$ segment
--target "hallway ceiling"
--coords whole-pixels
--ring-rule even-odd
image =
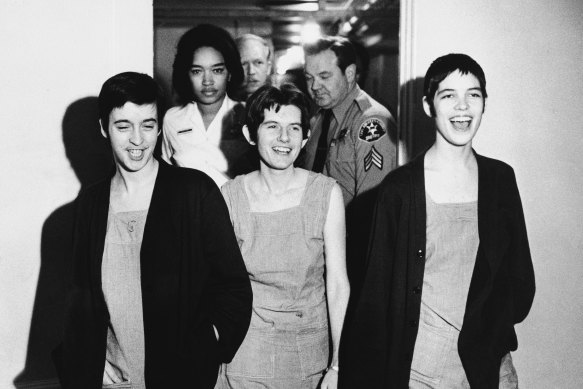
[[[394,49],[397,44],[399,16],[399,0],[393,0],[246,0],[154,0],[154,20],[156,26],[171,27],[179,27],[192,26],[202,21],[220,24],[220,21],[231,20],[237,25],[266,23],[271,24],[273,31],[273,41],[276,48],[289,46],[293,43],[292,35],[298,33],[294,26],[298,26],[309,20],[317,22],[326,34],[335,34],[350,35],[364,42],[378,40],[374,37],[382,35],[381,41],[373,44],[388,46]],[[342,30],[352,19],[350,31]]]

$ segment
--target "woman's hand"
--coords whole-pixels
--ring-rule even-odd
[[[115,367],[111,365],[109,361],[105,360],[105,365],[102,384],[105,385],[110,385],[123,382],[123,379],[121,371]]]
[[[332,369],[328,369],[328,370],[325,374],[323,381],[322,379],[321,389],[336,389],[338,384],[338,373],[336,370]]]

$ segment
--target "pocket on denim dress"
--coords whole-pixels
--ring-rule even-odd
[[[430,325],[424,324],[422,321],[419,326],[419,330],[416,339],[411,368],[412,372],[421,376],[427,379],[439,381],[446,363],[448,354],[453,346],[457,347],[454,339],[446,334],[439,328],[435,328]]]
[[[274,378],[274,364],[275,356],[273,346],[269,340],[270,335],[266,334],[260,334],[255,332],[249,331],[245,339],[231,362],[225,366],[225,371],[227,375],[235,377],[260,378]]]
[[[297,342],[303,379],[306,379],[325,370],[328,364],[329,354],[329,335],[328,326],[322,327],[300,332],[297,336]]]

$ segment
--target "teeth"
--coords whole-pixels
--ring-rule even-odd
[[[455,118],[451,119],[451,122],[454,127],[458,130],[464,130],[468,128],[470,128],[469,127],[471,123],[471,119],[469,118],[465,118],[457,117],[459,118]]]
[[[288,153],[292,150],[290,148],[282,147],[273,147],[273,150],[277,152],[284,153]]]
[[[130,156],[133,158],[140,158],[143,154],[144,150],[142,149],[129,149]]]

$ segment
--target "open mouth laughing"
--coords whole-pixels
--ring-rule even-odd
[[[451,117],[450,121],[455,129],[459,131],[463,131],[468,129],[470,126],[472,121],[472,117],[468,116],[457,116],[452,118]]]
[[[131,159],[135,161],[138,161],[142,159],[145,153],[145,149],[142,148],[138,149],[130,148],[132,149],[127,149],[129,153]]]

